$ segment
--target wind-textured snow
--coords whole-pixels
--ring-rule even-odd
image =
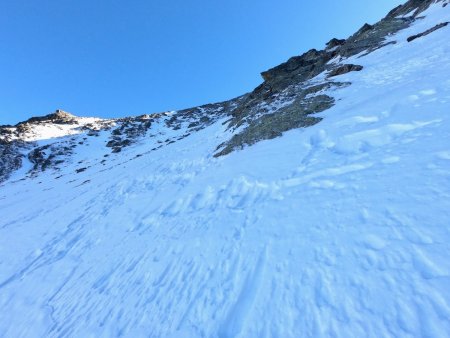
[[[336,105],[322,114],[323,121],[314,126],[285,133],[281,138],[265,141],[218,159],[212,156],[216,145],[227,136],[222,120],[186,138],[131,161],[125,161],[154,147],[151,139],[116,155],[116,166],[104,167],[94,163],[89,170],[75,174],[72,168],[56,181],[49,171],[33,179],[19,181],[19,172],[0,188],[0,337],[345,337],[450,337],[450,26],[408,43],[406,37],[425,31],[439,22],[450,21],[450,6],[444,9],[436,4],[423,14],[427,17],[391,38],[399,42],[356,60],[364,71],[338,76],[339,81],[350,81],[353,85],[327,93],[336,98]],[[74,157],[95,156],[95,145],[80,150]]]

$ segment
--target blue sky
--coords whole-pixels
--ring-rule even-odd
[[[349,0],[345,1],[327,0],[306,1],[294,0],[229,0],[225,1],[205,0],[18,0],[12,1],[0,0],[0,124],[13,124],[32,116],[42,115],[61,109],[83,116],[116,117],[179,109],[229,99],[249,91],[262,82],[259,73],[311,48],[320,48],[333,37],[346,38],[366,22],[374,23],[403,1],[389,0]]]

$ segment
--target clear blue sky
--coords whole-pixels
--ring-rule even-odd
[[[185,108],[235,97],[251,90],[262,82],[259,73],[311,48],[322,48],[331,37],[345,38],[366,22],[374,23],[404,0],[349,0],[345,1],[327,0],[228,0],[224,1],[202,0],[0,0],[0,124],[15,123],[31,116],[47,114],[58,108],[83,116],[118,117]]]

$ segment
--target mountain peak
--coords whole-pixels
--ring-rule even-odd
[[[64,123],[75,123],[78,118],[78,117],[72,114],[67,112],[60,109],[57,109],[56,111],[50,114],[43,116],[41,116],[33,117],[25,121],[18,123],[18,125],[21,125],[27,123],[36,123],[47,122],[59,124]]]

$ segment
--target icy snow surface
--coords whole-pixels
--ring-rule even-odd
[[[12,337],[322,337],[450,337],[450,26],[407,44],[406,38],[450,19],[450,6],[426,11],[426,18],[391,38],[399,41],[353,62],[364,65],[364,71],[338,76],[339,81],[351,81],[353,85],[331,92],[338,104],[320,115],[325,119],[315,126],[286,133],[283,137],[263,142],[218,159],[212,157],[216,145],[225,137],[222,121],[150,154],[127,161],[153,147],[151,139],[116,155],[115,166],[95,165],[76,175],[73,166],[57,181],[48,171],[33,179],[11,180],[0,187],[0,337]]]

